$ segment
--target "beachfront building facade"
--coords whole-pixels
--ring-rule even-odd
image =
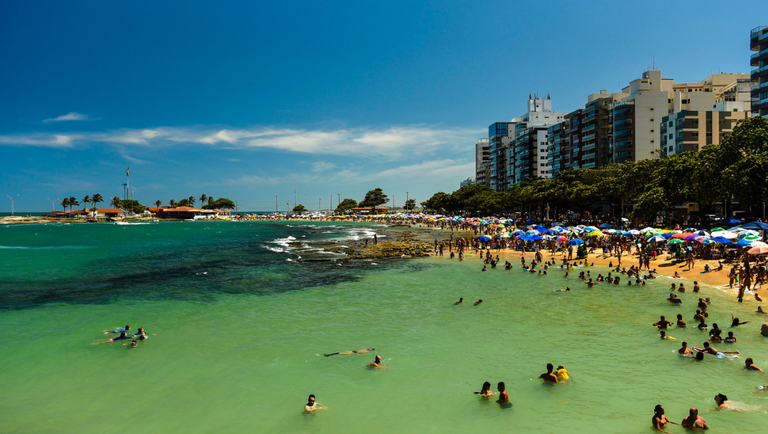
[[[502,191],[506,190],[507,184],[506,170],[507,162],[507,151],[510,142],[513,138],[516,122],[495,122],[489,126],[488,162],[484,176],[485,180],[485,184],[490,186],[497,191]]]
[[[549,127],[562,122],[566,113],[552,111],[551,100],[549,95],[545,98],[529,95],[527,112],[515,123],[514,140],[510,142],[507,151],[507,171],[506,176],[508,183],[507,187],[517,184],[530,177],[551,178],[552,174],[549,166],[547,132]]]
[[[489,162],[489,139],[485,138],[479,138],[475,146],[475,179],[477,184],[482,185],[487,185],[486,177],[486,173]]]
[[[661,127],[661,155],[665,156],[691,151],[698,152],[706,145],[719,143],[724,136],[730,134],[737,122],[746,118],[749,113],[744,111],[691,111],[687,110],[663,117]]]
[[[750,60],[750,65],[754,67],[751,72],[751,78],[753,86],[751,92],[751,111],[753,116],[768,117],[768,26],[760,26],[751,30],[750,37],[750,49],[757,52],[752,54]]]

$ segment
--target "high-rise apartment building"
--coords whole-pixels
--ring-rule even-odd
[[[768,117],[768,26],[761,26],[752,29],[750,36],[750,49],[757,52],[751,56],[750,65],[754,67],[751,72],[751,79],[753,83],[751,94],[751,109],[753,116]]]
[[[489,139],[485,138],[479,138],[475,146],[475,158],[476,166],[475,173],[476,171],[475,179],[477,184],[484,185],[487,183],[486,174],[487,167],[490,160],[489,155]]]
[[[547,130],[549,126],[562,122],[566,113],[552,111],[550,95],[546,99],[529,95],[528,110],[515,124],[514,139],[510,144],[507,152],[507,177],[508,185],[517,184],[530,177],[551,178],[552,174],[548,162],[548,155]]]
[[[686,110],[664,117],[661,126],[661,155],[665,156],[690,151],[700,151],[704,146],[715,143],[719,143],[724,136],[730,134],[737,122],[746,118],[749,113],[744,111],[696,111]]]
[[[498,191],[502,191],[506,190],[507,184],[506,170],[507,162],[507,149],[510,142],[513,138],[515,122],[495,122],[489,126],[489,158],[484,176],[486,184]]]

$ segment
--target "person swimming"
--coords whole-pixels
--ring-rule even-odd
[[[131,331],[131,327],[130,325],[126,325],[125,328],[120,329],[120,328],[113,330],[106,330],[105,329],[104,334],[119,334],[124,332],[127,333]]]
[[[730,331],[729,330],[728,335],[724,340],[725,343],[735,343],[737,340],[732,331]]]
[[[345,355],[360,354],[364,354],[375,350],[375,348],[369,348],[367,349],[362,349],[354,351],[348,351],[332,353],[325,354],[323,355],[327,357],[335,355]]]
[[[308,401],[304,408],[305,412],[310,413],[314,412],[321,409],[323,410],[327,410],[328,408],[320,403],[316,403],[315,400],[315,396],[314,394],[310,394],[308,398]]]
[[[473,306],[477,306],[481,304],[483,301],[484,300],[480,299],[474,303]]]
[[[677,321],[676,323],[677,327],[686,327],[686,325],[687,325],[683,319],[682,314],[677,314]]]
[[[745,369],[748,370],[752,370],[762,372],[764,371],[761,368],[757,366],[753,363],[753,359],[750,357],[745,360]]]
[[[559,365],[557,369],[556,374],[559,383],[560,382],[565,382],[565,381],[570,379],[570,377],[567,371],[564,367],[563,365]]]
[[[680,355],[688,357],[693,354],[693,352],[688,346],[687,342],[682,342],[682,345],[678,352]]]
[[[676,338],[669,336],[666,335],[666,331],[662,330],[660,330],[660,339],[669,340],[676,340]]]
[[[547,291],[556,292],[569,292],[571,291],[569,287],[566,287],[566,289],[549,290]]]
[[[458,305],[463,304],[464,299],[463,298],[462,296],[458,301],[454,303],[454,305]]]
[[[381,357],[380,355],[376,355],[374,361],[366,365],[366,367],[375,369],[384,368]]]

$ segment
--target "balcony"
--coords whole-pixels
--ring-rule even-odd
[[[751,71],[751,77],[753,80],[768,75],[766,72],[768,72],[768,65],[766,65],[759,68],[756,68]]]
[[[595,138],[596,137],[596,133],[592,133],[582,137],[582,143],[587,142]]]
[[[591,124],[593,125],[586,126],[582,129],[582,133],[585,133],[593,130],[596,128],[596,124]]]
[[[750,58],[750,65],[753,66],[759,66],[760,64],[759,62],[764,60],[768,58],[768,48],[766,48],[757,53],[753,54]]]
[[[595,161],[590,161],[592,162],[585,163],[581,165],[581,168],[587,169],[594,168],[596,164]]]
[[[583,150],[581,151],[586,151],[590,150],[595,149],[596,145],[596,142],[595,142],[585,145],[581,148]]]

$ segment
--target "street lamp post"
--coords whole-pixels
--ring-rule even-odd
[[[11,200],[12,206],[12,214],[10,215],[14,216],[14,201],[19,195],[18,193],[16,196],[12,197],[8,195],[5,195]]]
[[[52,213],[56,212],[55,211],[54,205],[55,201],[50,199],[51,198],[48,198],[49,202],[50,200],[52,204]],[[55,200],[58,201],[58,199]]]
[[[406,206],[407,207],[409,202],[408,203],[409,197],[409,193],[410,192],[406,191],[406,202],[405,204]],[[406,207],[406,212],[408,211],[408,210]]]

